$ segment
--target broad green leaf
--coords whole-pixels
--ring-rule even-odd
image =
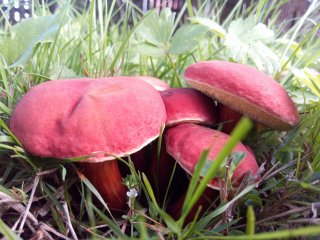
[[[181,54],[192,51],[197,45],[198,43],[197,39],[208,30],[208,28],[204,26],[193,24],[185,24],[177,30],[172,39],[171,45],[170,46],[169,53],[175,55]]]
[[[195,17],[190,19],[191,22],[196,23],[209,28],[210,31],[214,32],[219,36],[223,38],[225,38],[227,33],[224,28],[217,23],[212,20],[207,18]]]
[[[0,37],[0,43],[1,53],[10,67],[23,66],[28,60],[31,56],[33,51],[34,46],[38,43],[44,43],[53,41],[63,21],[62,17],[59,15],[54,15],[50,16],[47,16],[25,20],[18,24],[10,28],[10,29],[7,33]]]
[[[264,71],[270,75],[276,72],[280,69],[280,61],[278,57],[271,49],[261,42],[256,42],[251,44],[251,46],[248,50],[247,54],[248,58],[252,60],[259,70]]]
[[[273,31],[267,28],[267,26],[261,23],[256,24],[255,16],[251,16],[245,19],[238,19],[232,22],[229,27],[224,43],[227,48],[227,55],[233,59],[234,61],[246,63],[252,61],[256,65],[259,70],[263,70],[268,73],[272,74],[276,72],[280,69],[280,58],[265,44],[270,43],[274,40],[274,35]]]
[[[230,23],[230,25],[228,29],[227,38],[231,36],[233,36],[245,43],[248,43],[256,41],[268,41],[273,40],[274,36],[274,34],[272,30],[268,29],[266,25],[261,23],[256,24],[256,21],[254,16],[250,16],[249,18],[243,19],[240,18]],[[228,41],[232,41],[232,39],[228,39]]]
[[[140,43],[135,50],[143,55],[157,57],[165,55],[168,53],[175,55],[184,53],[189,52],[197,45],[197,38],[209,29],[205,26],[194,24],[190,24],[182,25],[172,37],[174,29],[174,19],[175,15],[168,9],[163,9],[159,15],[154,11],[152,12],[142,21],[141,26],[138,27],[137,32],[138,36],[144,41],[141,45]]]
[[[163,48],[167,45],[172,35],[174,28],[174,22],[175,14],[173,13],[168,9],[163,9],[160,14],[159,16],[155,10],[154,10],[144,19],[139,27],[138,26],[137,32],[138,36],[139,36],[145,41],[150,44]]]

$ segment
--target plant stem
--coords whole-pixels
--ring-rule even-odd
[[[187,0],[187,4],[188,12],[190,17],[194,17],[193,6],[191,0]]]
[[[166,55],[174,71],[174,72],[176,79],[176,85],[174,84],[176,87],[182,87],[182,85],[180,81],[180,77],[175,64],[172,59],[169,53],[166,54]]]

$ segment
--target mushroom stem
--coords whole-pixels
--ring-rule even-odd
[[[122,177],[119,171],[117,160],[110,160],[112,161],[107,161],[96,163],[81,163],[83,170],[84,174],[88,179],[95,187],[105,201],[108,205],[110,209],[121,211],[127,208],[127,199],[126,194],[127,188],[122,182]]]
[[[227,134],[230,134],[237,124],[241,118],[242,116],[242,114],[234,110],[227,106],[220,103],[218,105],[218,115],[219,121],[220,123],[224,123],[222,128],[221,131]]]

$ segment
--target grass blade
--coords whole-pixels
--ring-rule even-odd
[[[91,203],[89,203],[91,208],[95,211],[98,215],[113,231],[116,235],[122,239],[128,239],[128,237],[123,233],[119,227],[114,221],[110,219],[105,215],[95,206]]]
[[[253,240],[252,236],[254,235],[255,231],[255,215],[253,207],[250,204],[247,209],[247,219],[246,234],[250,236],[248,238],[251,240]]]
[[[259,240],[283,239],[292,239],[300,237],[315,236],[319,236],[320,234],[320,226],[314,226],[310,227],[304,227],[296,229],[291,229],[281,230],[273,232],[264,233],[256,234],[252,236],[252,239]],[[227,240],[248,240],[248,236],[244,235],[242,236],[215,236],[213,237],[209,236],[194,238],[192,239],[206,239]]]
[[[143,21],[143,20],[151,14],[154,12],[152,11],[150,11],[150,12],[143,16],[140,20],[132,29],[128,34],[124,40],[123,40],[121,45],[114,58],[111,64],[110,65],[109,70],[112,74],[110,75],[113,75],[115,67],[115,66],[121,55],[125,50],[125,48],[129,41],[132,34],[133,34]]]
[[[2,219],[0,219],[0,233],[2,233],[5,238],[5,239],[10,240],[22,240],[22,238],[21,238],[17,235],[16,235],[14,231],[13,231],[4,223]]]

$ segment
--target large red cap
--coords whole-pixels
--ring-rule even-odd
[[[216,114],[215,109],[216,107],[212,99],[211,99],[200,92],[194,89],[188,88],[172,88],[167,90],[160,92],[166,109],[167,115],[166,125],[169,126],[179,123],[184,122],[191,122],[210,125],[216,123]]]
[[[217,156],[229,139],[228,135],[218,131],[205,127],[190,123],[183,123],[168,129],[165,134],[165,142],[167,151],[172,157],[176,159],[182,168],[192,175],[195,167],[203,151],[210,148],[209,155],[209,160],[214,161]],[[243,144],[239,143],[235,146],[232,152],[246,153],[245,157],[238,166],[234,172],[232,179],[235,183],[235,186],[239,184],[240,180],[244,177],[246,173],[250,171],[250,175],[254,175],[257,171],[259,167],[253,154]],[[219,179],[213,179],[209,186],[216,189],[219,189]]]
[[[208,61],[196,63],[187,68],[184,75],[188,83],[194,88],[216,99],[226,105],[248,116],[254,120],[274,129],[283,130],[289,130],[299,122],[299,116],[296,108],[293,102],[283,87],[270,77],[254,68],[247,65],[221,61]]]
[[[85,79],[57,80],[44,83],[32,88],[18,103],[11,117],[10,128],[21,142],[26,150],[32,154],[43,157],[66,158],[90,155],[99,152],[93,157],[86,160],[90,161],[101,161],[115,159],[109,155],[122,156],[134,153],[158,137],[161,128],[164,124],[166,119],[165,108],[159,92],[145,82],[132,79],[124,79],[118,77],[110,79]]]

